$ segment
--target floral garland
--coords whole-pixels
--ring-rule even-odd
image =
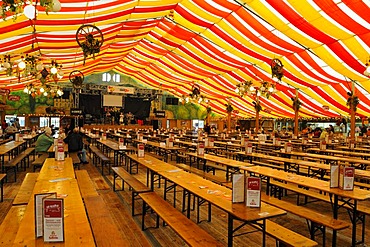
[[[346,105],[350,107],[349,108],[350,110],[353,104],[354,110],[355,112],[357,109],[357,105],[360,103],[359,100],[358,96],[353,95],[351,96],[347,99],[347,101]]]

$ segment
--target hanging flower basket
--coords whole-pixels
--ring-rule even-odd
[[[226,104],[225,103],[227,113],[229,113],[233,112],[234,109],[230,103]]]
[[[210,114],[212,112],[212,108],[209,106],[206,107],[207,114]]]
[[[283,75],[284,73],[283,69],[283,65],[281,61],[278,59],[276,58],[271,61],[271,70],[273,79],[275,76],[280,82]]]
[[[257,102],[253,101],[253,104],[256,112],[260,112],[262,109],[262,108],[259,102]]]
[[[294,111],[299,111],[299,110],[301,106],[301,101],[297,98],[291,98],[291,99],[293,103],[292,102],[292,107]]]
[[[352,106],[353,104],[354,110],[355,112],[357,109],[357,105],[359,104],[359,100],[358,96],[353,95],[351,96],[347,99],[347,103],[346,104],[349,108],[350,110]]]

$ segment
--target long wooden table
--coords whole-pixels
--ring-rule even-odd
[[[34,197],[32,196],[30,201],[27,206],[23,219],[20,224],[13,246],[54,246],[95,246],[94,238],[90,226],[77,182],[75,178],[72,161],[69,157],[64,161],[57,161],[51,158],[46,160],[41,170],[33,191],[33,194],[49,192],[55,192],[64,198],[64,226],[65,241],[60,243],[48,243],[43,241],[43,238],[36,238],[35,235],[34,212]]]
[[[19,153],[20,149],[25,146],[26,142],[24,141],[11,141],[0,145],[0,164],[2,173],[4,173],[4,169],[5,159],[4,160],[5,155],[9,155],[9,159],[11,159],[11,157]]]
[[[262,231],[262,246],[265,246],[265,237],[266,233],[265,228],[265,223],[266,219],[275,217],[286,214],[286,211],[277,208],[268,204],[262,203],[260,208],[254,208],[246,207],[244,203],[233,204],[231,201],[231,197],[232,193],[231,189],[216,184],[208,180],[202,178],[194,174],[186,172],[173,165],[167,163],[150,156],[146,156],[143,158],[139,158],[135,155],[128,155],[128,156],[147,168],[147,180],[150,180],[151,188],[154,188],[154,174],[158,174],[163,178],[172,182],[183,188],[188,195],[186,199],[187,203],[187,217],[190,218],[190,193],[204,200],[226,212],[228,215],[228,246],[232,246],[234,234],[243,226],[248,224],[254,226]],[[243,222],[241,226],[240,225],[234,228],[234,219]],[[167,193],[169,188],[164,188]],[[213,191],[218,193],[209,193]]]
[[[300,173],[300,167],[304,167],[308,168],[308,171],[307,176],[312,177],[318,176],[321,178],[323,178],[327,171],[330,171],[330,167],[329,165],[316,162],[304,161],[306,160],[282,157],[273,155],[269,155],[258,153],[251,153],[247,154],[244,152],[238,152],[236,153],[239,157],[239,159],[244,160],[244,157],[247,157],[252,163],[252,159],[259,159],[272,160],[285,163],[284,164],[284,171],[288,171],[296,173]]]
[[[98,140],[97,142],[98,146],[99,146],[103,147],[101,149],[103,153],[105,153],[109,154],[109,150],[113,152],[114,161],[114,165],[118,165],[119,155],[120,153],[124,154],[127,152],[131,153],[135,151],[135,148],[131,146],[126,146],[126,148],[124,149],[119,147],[119,143],[117,141],[113,141],[108,139],[106,140]]]
[[[199,170],[199,163],[202,159],[203,161],[203,170],[206,171],[206,162],[209,161],[226,167],[226,180],[229,181],[230,175],[233,173],[237,173],[239,172],[241,167],[248,166],[252,166],[252,164],[234,160],[222,157],[220,157],[216,155],[209,154],[199,155],[196,153],[186,153],[191,157],[190,160],[190,166],[192,166],[192,158],[196,158],[197,167]]]
[[[351,208],[352,217],[350,217],[352,222],[352,246],[356,246],[356,227],[358,219],[358,210],[357,212],[358,201],[362,201],[370,199],[370,195],[369,191],[361,189],[355,187],[353,191],[348,191],[342,190],[338,188],[330,188],[330,182],[304,176],[302,176],[279,170],[274,169],[267,167],[256,166],[254,167],[247,167],[242,169],[250,173],[257,174],[264,176],[267,180],[267,186],[266,193],[268,193],[270,181],[270,179],[275,179],[289,183],[291,183],[308,188],[313,189],[324,192],[329,194],[333,210],[333,215],[334,219],[338,219],[338,209],[346,205]],[[333,246],[335,246],[335,243],[337,232],[333,230]]]

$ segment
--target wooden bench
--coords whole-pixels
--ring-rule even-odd
[[[160,196],[154,192],[148,192],[139,194],[143,201],[142,214],[142,231],[146,230],[145,223],[145,218],[148,208],[150,208],[157,214],[156,223],[156,228],[160,227],[159,226],[159,217],[168,225],[190,246],[224,246],[219,242],[207,232],[198,225],[189,219],[179,211],[173,207]]]
[[[135,200],[140,193],[148,192],[152,190],[146,186],[138,180],[128,172],[122,167],[112,167],[114,180],[113,181],[113,191],[116,191],[116,181],[119,177],[122,181],[121,190],[124,190],[124,184],[127,183],[132,192],[132,202],[131,200],[132,206],[132,213],[133,217],[135,215],[134,210],[135,209],[134,204]]]
[[[0,174],[0,190],[1,188],[0,202],[3,202],[3,197],[4,191],[3,191],[4,189],[3,187],[4,183],[5,179],[6,181],[6,176],[8,175],[4,174]]]
[[[107,166],[109,174],[110,174],[111,166],[112,162],[110,158],[105,155],[102,151],[95,146],[90,146],[90,149],[93,155],[93,163],[97,166],[99,162],[101,166],[101,174],[104,175],[104,166]]]
[[[47,157],[48,159],[49,155],[50,154],[44,153],[42,154],[35,159],[31,164],[31,165],[33,168],[33,172],[37,171],[35,170],[42,167]]]
[[[30,155],[35,153],[35,148],[31,147],[33,148],[28,148],[24,151],[19,154],[14,158],[10,160],[4,164],[4,168],[6,172],[11,169],[13,169],[14,173],[14,182],[16,182],[16,177],[18,166],[18,164],[21,164],[21,167],[24,166],[24,172],[26,169],[26,167],[29,167],[29,157]]]
[[[355,181],[354,184],[356,186],[362,189],[368,189],[369,191],[370,187],[370,184],[362,182]]]
[[[102,197],[100,197],[96,191],[92,182],[89,175],[86,170],[79,170],[75,171],[76,177],[85,206],[94,237],[97,246],[127,246],[127,240],[124,239],[117,225],[111,215],[107,206]]]
[[[22,205],[18,206],[12,206],[6,215],[0,226],[0,246],[13,246],[20,224],[23,219],[26,209],[27,205]],[[30,222],[31,225],[34,222]]]
[[[318,243],[293,231],[290,230],[270,220],[266,220],[266,234],[267,234],[274,238],[280,243],[284,243],[284,246],[305,247],[317,246],[319,244]],[[278,243],[277,246],[279,246]]]
[[[82,198],[85,198],[89,196],[99,196],[98,192],[97,192],[93,183],[87,171],[88,170],[76,170],[75,172],[76,178],[78,182],[79,187]]]
[[[306,219],[309,228],[311,240],[315,240],[315,234],[317,230],[320,230],[323,236],[323,246],[325,246],[326,234],[326,227],[330,228],[336,231],[344,229],[349,227],[350,225],[349,223],[342,220],[334,219],[332,217],[324,215],[313,210],[300,206],[291,203],[286,201],[280,200],[262,193],[261,196],[261,200],[269,204],[282,209],[290,213]]]
[[[18,205],[27,205],[31,198],[33,194],[33,190],[36,182],[39,175],[39,173],[27,173],[24,179],[16,196],[13,201],[13,206]]]
[[[72,160],[72,162],[75,169],[77,167],[79,171],[80,167],[81,161],[78,155],[78,152],[71,152],[70,151],[69,156]]]

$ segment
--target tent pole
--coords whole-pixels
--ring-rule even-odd
[[[294,126],[294,135],[297,136],[298,136],[298,122],[299,110],[297,107],[293,110],[295,111]],[[297,103],[298,99],[298,89],[296,89],[295,92],[295,100]]]
[[[356,114],[356,110],[354,105],[353,102],[352,102],[350,110],[350,114],[351,122],[350,132],[351,140],[355,140],[355,124],[356,118],[355,120]],[[355,83],[352,79],[352,90],[351,88],[352,93],[352,97],[356,96],[355,95]]]

